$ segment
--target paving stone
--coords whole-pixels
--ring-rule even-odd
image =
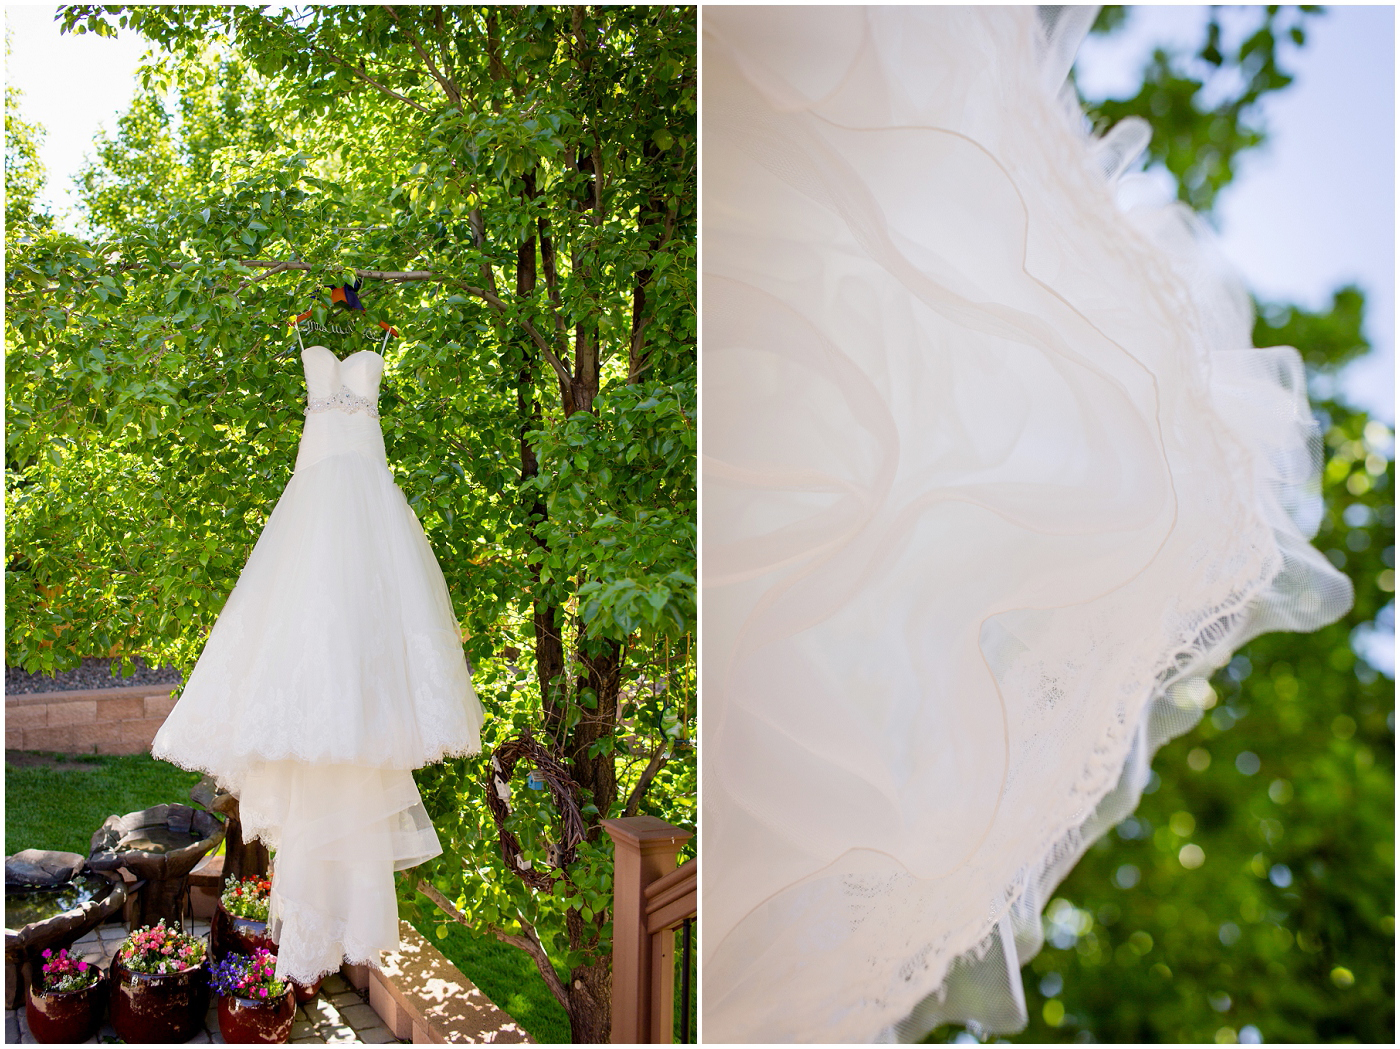
[[[291,1038],[291,1044],[325,1044],[315,1037],[303,1037],[299,1038]]]
[[[367,1044],[380,1044],[397,1042],[398,1040],[389,1028],[382,1025],[375,1027],[366,1028],[357,1032],[360,1042]]]
[[[307,1016],[313,1023],[324,1022],[339,1022],[341,1018],[339,1010],[329,1001],[319,995],[302,1006]]]
[[[339,1009],[364,1003],[364,999],[357,991],[349,990],[344,992],[333,995],[329,997],[330,1003]]]
[[[332,996],[342,993],[351,989],[350,985],[339,973],[328,975],[323,982],[321,990],[325,995]]]
[[[294,1022],[290,1037],[294,1040],[303,1040],[309,1036],[314,1036],[316,1033],[311,1023],[303,1020]]]
[[[355,1043],[359,1041],[354,1031],[348,1027],[344,1027],[336,1030],[326,1032],[322,1035],[325,1044],[336,1044]]]
[[[341,1010],[341,1014],[346,1022],[356,1029],[364,1028],[382,1024],[382,1020],[370,1005],[361,1002]]]
[[[18,1043],[20,1039],[20,1030],[15,1010],[10,1010],[6,1012],[6,1034],[5,1039],[7,1043]]]
[[[207,1044],[211,1042],[210,1035],[205,1031],[199,1031],[184,1044]]]

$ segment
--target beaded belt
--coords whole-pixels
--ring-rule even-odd
[[[329,397],[309,397],[305,415],[334,410],[353,413],[362,411],[374,418],[379,418],[376,398],[357,395],[343,385],[339,391]]]

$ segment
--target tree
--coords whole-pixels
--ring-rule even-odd
[[[1045,911],[1046,948],[1022,971],[1031,1024],[1014,1041],[1389,1041],[1394,1027],[1393,683],[1356,654],[1353,640],[1394,609],[1394,439],[1389,426],[1334,398],[1313,398],[1325,441],[1324,518],[1314,543],[1355,583],[1356,603],[1344,620],[1309,635],[1268,634],[1248,644],[1211,682],[1219,700],[1199,726],[1157,753],[1152,781],[1136,813],[1088,850]],[[1233,51],[1224,49],[1214,8],[1195,56],[1156,51],[1144,73],[1142,89],[1129,100],[1085,100],[1101,127],[1133,114],[1154,125],[1149,163],[1162,163],[1177,179],[1181,200],[1207,209],[1233,177],[1237,155],[1266,141],[1257,99],[1292,80],[1279,66],[1279,43],[1306,44],[1305,22],[1320,9],[1250,8],[1256,22]],[[1315,384],[1370,349],[1362,331],[1365,301],[1360,289],[1346,286],[1320,313],[1285,304],[1259,303],[1253,342],[1259,346],[1290,345],[1299,349]],[[1104,8],[1096,28],[1110,33],[1122,24],[1125,8]],[[951,1025],[931,1033],[931,1042],[969,1036]]]
[[[146,89],[82,180],[91,239],[49,235],[13,255],[7,274],[10,300],[7,614],[11,658],[36,671],[75,662],[86,645],[190,665],[289,474],[302,392],[286,324],[333,285],[362,279],[368,336],[382,319],[405,335],[391,347],[380,406],[390,461],[444,568],[488,718],[485,756],[421,770],[418,782],[447,851],[410,881],[464,920],[528,951],[583,1042],[605,1040],[609,1029],[610,851],[599,839],[600,819],[640,810],[694,825],[695,86],[694,10],[683,8],[320,7],[301,9],[73,6],[60,9],[66,30],[108,35],[135,28],[164,50],[142,73]],[[549,888],[532,888],[508,865],[485,807],[492,751],[530,730],[575,781],[585,836],[568,862],[562,814],[543,792],[516,790],[506,827]],[[161,101],[166,87],[179,90],[178,131]]]
[[[8,83],[5,89],[5,173],[6,195],[5,215],[7,238],[20,239],[29,225],[46,220],[35,212],[36,201],[46,179],[39,155],[39,144],[42,138],[42,129],[23,120],[20,115],[22,91]],[[7,58],[12,48],[7,29],[5,46]]]

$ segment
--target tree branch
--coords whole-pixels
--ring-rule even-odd
[[[522,937],[515,936],[493,926],[488,927],[489,932],[502,942],[515,946],[530,955],[549,989],[566,1013],[569,1009],[568,993],[553,966],[532,925],[520,917],[520,923],[526,935]],[[416,887],[418,891],[428,898],[449,917],[473,931],[480,931],[440,892],[428,882],[419,879]]]
[[[385,10],[404,34],[427,67],[430,73],[442,88],[453,105],[461,108],[461,92],[453,81],[440,72],[423,48],[414,34],[404,26],[399,16],[392,5],[382,5]]]
[[[663,740],[651,757],[638,782],[629,795],[623,813],[623,817],[635,816],[647,789],[652,781],[667,761],[666,753],[668,744]]]
[[[503,315],[510,316],[511,307],[492,292],[428,270],[404,271],[387,271],[355,269],[354,274],[360,278],[401,282],[416,281],[434,281],[450,285],[484,301]],[[523,317],[516,317],[517,322],[522,326],[550,365],[565,390],[569,388],[570,376],[562,361],[530,321]],[[310,271],[313,267],[306,262],[263,260],[240,260],[241,265],[252,267],[270,267],[285,270]]]
[[[332,62],[347,69],[382,93],[398,100],[425,114],[430,114],[431,111],[419,103],[379,83],[352,64],[328,49],[308,39],[303,38],[289,30],[285,30],[288,36],[299,43],[303,43],[313,51],[322,54]]]
[[[356,276],[368,279],[395,281],[446,280],[440,275],[428,270],[400,271],[387,271],[354,269]],[[274,272],[282,270],[311,271],[313,267],[308,263],[296,261],[256,260],[239,260],[240,265],[252,267],[270,267]]]
[[[290,268],[288,263],[278,263],[259,275],[244,281],[239,284],[236,291],[240,291],[244,288],[250,285],[261,281],[279,272],[282,272]]]

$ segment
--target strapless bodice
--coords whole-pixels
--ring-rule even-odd
[[[307,391],[306,419],[295,468],[300,471],[332,455],[356,452],[387,466],[377,409],[378,390],[385,362],[377,352],[370,350],[359,351],[342,360],[326,347],[314,344],[305,348],[302,355]]]

